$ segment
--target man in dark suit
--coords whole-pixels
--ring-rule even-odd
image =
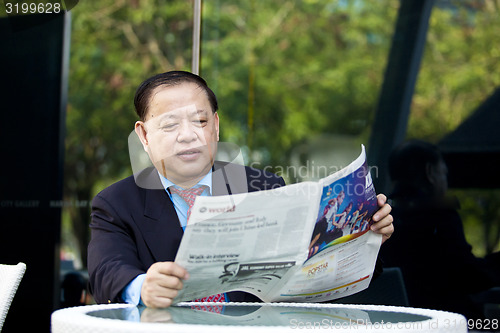
[[[134,101],[136,111],[140,118],[135,125],[135,131],[154,166],[110,186],[95,197],[92,204],[91,239],[88,249],[88,266],[91,291],[97,303],[124,302],[136,304],[141,303],[149,307],[169,307],[182,286],[182,281],[190,277],[188,272],[174,262],[189,212],[188,200],[178,191],[185,190],[199,190],[195,195],[218,195],[242,193],[270,189],[285,185],[282,178],[270,173],[248,167],[214,161],[219,135],[218,105],[215,95],[202,78],[189,72],[174,71],[157,75],[148,79],[139,86]],[[379,195],[380,210],[375,214],[373,230],[388,239],[393,232],[391,210],[384,195]],[[254,296],[241,292],[224,293],[224,301],[257,301]]]

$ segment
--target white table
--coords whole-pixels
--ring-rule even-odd
[[[152,309],[123,304],[96,305],[68,308],[55,311],[51,318],[52,333],[90,332],[88,333],[114,332],[232,332],[269,332],[273,333],[284,332],[336,330],[334,332],[385,332],[389,331],[400,332],[467,332],[467,321],[462,315],[442,311],[391,306],[302,303],[183,303],[178,306],[165,309]]]

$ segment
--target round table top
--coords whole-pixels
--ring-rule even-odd
[[[234,332],[236,327],[239,332],[269,331],[274,333],[295,331],[299,329],[334,329],[338,332],[384,332],[392,330],[398,332],[467,332],[467,320],[461,315],[442,311],[392,306],[332,304],[324,303],[197,303],[185,302],[169,308],[155,309],[124,304],[91,305],[57,310],[51,316],[52,333],[91,332],[201,332]]]

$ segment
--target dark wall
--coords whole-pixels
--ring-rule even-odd
[[[1,111],[0,132],[1,157],[0,168],[0,263],[9,264],[26,263],[27,269],[6,318],[2,332],[25,332],[34,327],[43,332],[50,331],[50,314],[59,306],[59,249],[61,212],[58,203],[62,198],[63,134],[66,99],[68,49],[69,45],[69,14],[46,15],[0,18],[0,107]]]

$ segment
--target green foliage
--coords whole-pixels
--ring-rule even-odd
[[[392,38],[399,0],[376,1],[304,0],[262,0],[256,1],[204,0],[203,8],[201,74],[217,93],[220,105],[221,139],[242,146],[249,156],[249,163],[256,161],[262,165],[287,166],[292,149],[317,134],[334,133],[368,138]],[[192,0],[103,0],[96,2],[80,1],[72,11],[73,16],[66,146],[65,201],[90,200],[96,192],[131,172],[127,143],[127,138],[137,118],[133,108],[133,96],[139,83],[153,74],[174,69],[190,70],[192,39]],[[497,20],[499,6],[484,5],[470,10],[436,7],[432,15],[428,41],[415,95],[409,127],[409,135],[434,140],[455,128],[499,83],[500,46]],[[69,207],[65,216],[70,218],[85,262],[86,244],[88,237],[89,207]]]
[[[453,192],[460,201],[461,205],[460,213],[463,219],[465,235],[469,243],[473,245],[473,252],[476,256],[481,257],[485,255],[496,251],[500,251],[500,206],[498,202],[500,195],[500,190],[454,190]]]
[[[500,8],[498,1],[478,2],[455,2],[457,6],[443,8],[438,6],[434,8],[431,17],[424,57],[422,62],[415,94],[413,100],[412,111],[408,127],[408,136],[413,137],[419,137],[435,142],[454,129],[500,85],[500,27],[498,23]],[[471,8],[467,3],[478,5]]]
[[[204,2],[202,73],[215,87],[221,106],[222,138],[249,147],[250,159],[269,165],[287,165],[290,152],[296,145],[321,132],[358,135],[369,130],[370,120],[376,102],[393,30],[393,24],[397,10],[398,1],[388,1],[382,5],[376,1],[350,2],[326,1],[258,1],[237,3],[221,0]]]
[[[72,38],[69,83],[69,103],[67,113],[65,172],[65,202],[72,202],[91,199],[97,191],[107,186],[112,182],[131,173],[127,142],[127,137],[132,130],[137,119],[133,106],[133,96],[138,85],[146,78],[156,73],[174,69],[189,69],[190,63],[192,28],[192,14],[191,1],[123,1],[105,0],[97,2],[81,2],[72,10]],[[70,205],[68,209],[74,231],[85,264],[86,245],[88,238],[89,206],[81,207]]]
[[[177,1],[167,4],[161,1],[107,1],[92,4],[83,1],[73,11],[69,96],[70,96],[67,118],[67,154],[66,163],[68,167],[69,185],[73,182],[83,182],[92,185],[96,180],[105,177],[115,178],[130,170],[127,151],[127,138],[137,118],[133,108],[133,96],[139,83],[150,75],[175,68],[188,69],[191,43],[191,1]]]

